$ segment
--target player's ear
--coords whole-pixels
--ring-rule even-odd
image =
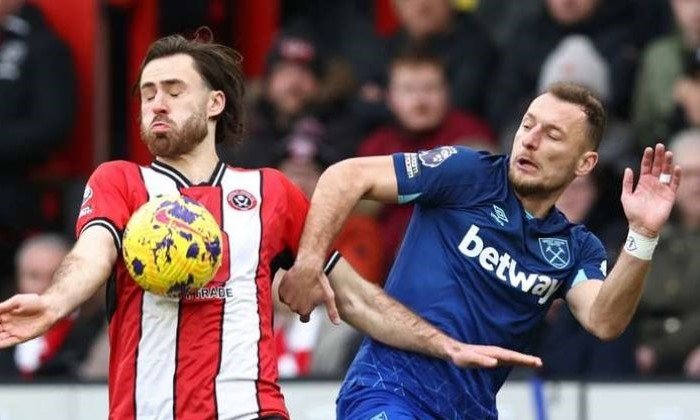
[[[209,94],[207,105],[207,117],[210,118],[216,117],[222,113],[225,107],[226,101],[225,95],[222,91],[216,90],[212,90]]]
[[[598,153],[594,151],[585,151],[579,159],[575,171],[576,176],[582,176],[590,173],[595,167],[598,161]]]

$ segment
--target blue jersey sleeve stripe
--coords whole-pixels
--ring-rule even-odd
[[[409,203],[417,198],[421,196],[421,193],[414,193],[416,194],[399,195],[398,198],[398,203],[400,204],[404,204]]]
[[[576,276],[573,281],[571,287],[572,287],[583,281],[590,280],[583,269],[579,269]]]

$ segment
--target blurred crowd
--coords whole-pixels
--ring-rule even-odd
[[[643,148],[660,140],[669,145],[684,172],[673,220],[661,236],[635,322],[618,340],[602,343],[581,328],[562,301],[554,303],[531,350],[543,356],[545,377],[700,376],[700,196],[700,0],[282,0],[278,2],[277,30],[266,48],[260,74],[249,74],[246,141],[238,147],[220,146],[219,155],[228,164],[245,168],[276,167],[310,195],[323,169],[344,158],[424,150],[440,145],[464,145],[496,153],[509,153],[512,136],[529,101],[553,82],[572,81],[589,87],[603,100],[610,115],[599,166],[592,175],[576,179],[556,204],[571,221],[585,223],[607,246],[611,268],[628,230],[619,200],[622,170],[627,166],[637,170]],[[108,92],[107,97],[81,94],[85,87],[74,49],[62,36],[61,25],[46,18],[48,1],[0,0],[0,192],[0,299],[15,291],[40,293],[48,287],[53,273],[69,248],[83,184],[95,161],[82,170],[64,169],[88,151],[74,148],[81,125],[103,120],[108,128],[98,160],[134,157],[127,126],[132,124],[124,65],[128,64],[129,17],[136,2],[112,0],[99,9],[106,37],[105,77],[95,78],[94,92]],[[46,377],[105,378],[107,371],[104,296],[100,294],[41,337],[0,353],[0,378],[18,377],[29,380]],[[331,326],[321,309],[304,325],[280,303],[275,318],[281,377],[342,377],[362,337],[347,325]],[[382,285],[411,215],[412,208],[362,202],[353,212],[335,245],[366,279]],[[154,35],[176,32],[191,33],[203,24],[210,27],[217,41],[237,46],[240,41],[227,28],[244,2],[232,0],[159,0]],[[85,117],[84,108],[98,115]]]

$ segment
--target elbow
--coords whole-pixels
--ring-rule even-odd
[[[357,318],[357,314],[361,311],[360,309],[360,303],[356,296],[345,294],[341,294],[337,293],[335,297],[335,301],[339,316],[344,321],[353,324],[353,320]]]
[[[622,325],[613,323],[600,323],[594,328],[588,329],[592,334],[602,341],[611,341],[617,339],[625,331],[626,325]]]

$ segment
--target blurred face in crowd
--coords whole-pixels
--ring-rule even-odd
[[[290,157],[284,160],[277,168],[282,172],[310,198],[312,195],[323,169],[312,159]]]
[[[388,95],[389,107],[401,125],[406,129],[412,132],[422,132],[434,129],[442,123],[449,109],[449,94],[444,75],[440,68],[431,63],[398,63],[391,69]]]
[[[700,228],[700,137],[695,137],[692,141],[686,142],[678,147],[673,149],[674,159],[678,165],[682,168],[683,173],[683,177],[677,192],[677,206],[683,220],[689,227]]]
[[[700,0],[671,0],[671,4],[676,22],[678,25],[683,35],[685,41],[688,45],[696,48],[700,46]]]
[[[559,193],[576,177],[588,174],[594,167],[597,162],[597,153],[593,151],[587,136],[587,126],[586,115],[580,106],[564,101],[549,93],[545,93],[534,100],[528,108],[516,133],[510,158],[509,179],[520,197],[540,197],[545,198]]]
[[[585,20],[594,14],[600,0],[546,0],[547,8],[554,19],[561,24],[566,25],[571,25]]]
[[[588,174],[583,176],[577,177],[566,188],[556,203],[557,208],[573,223],[583,223],[598,198],[598,192],[592,175]]]
[[[268,99],[273,105],[278,113],[291,117],[299,115],[309,103],[313,101],[319,90],[319,82],[311,69],[304,65],[293,61],[281,61],[274,66],[268,77],[266,94]]]
[[[450,0],[394,0],[395,9],[398,18],[402,25],[412,37],[420,39],[444,31],[450,27],[453,11]]]
[[[25,0],[0,0],[0,20],[6,16],[14,13],[19,10],[19,9],[25,2]]]
[[[17,275],[18,289],[19,293],[33,293],[40,294],[47,290],[51,284],[53,276],[55,272],[68,252],[67,247],[55,243],[47,242],[38,242],[21,249],[17,257]]]
[[[179,54],[152,60],[144,67],[140,82],[141,112],[141,136],[152,154],[162,157],[171,158],[189,153],[205,139],[215,129],[215,122],[212,118],[221,113],[225,100],[222,92],[210,90],[195,68],[193,59],[189,55]]]

